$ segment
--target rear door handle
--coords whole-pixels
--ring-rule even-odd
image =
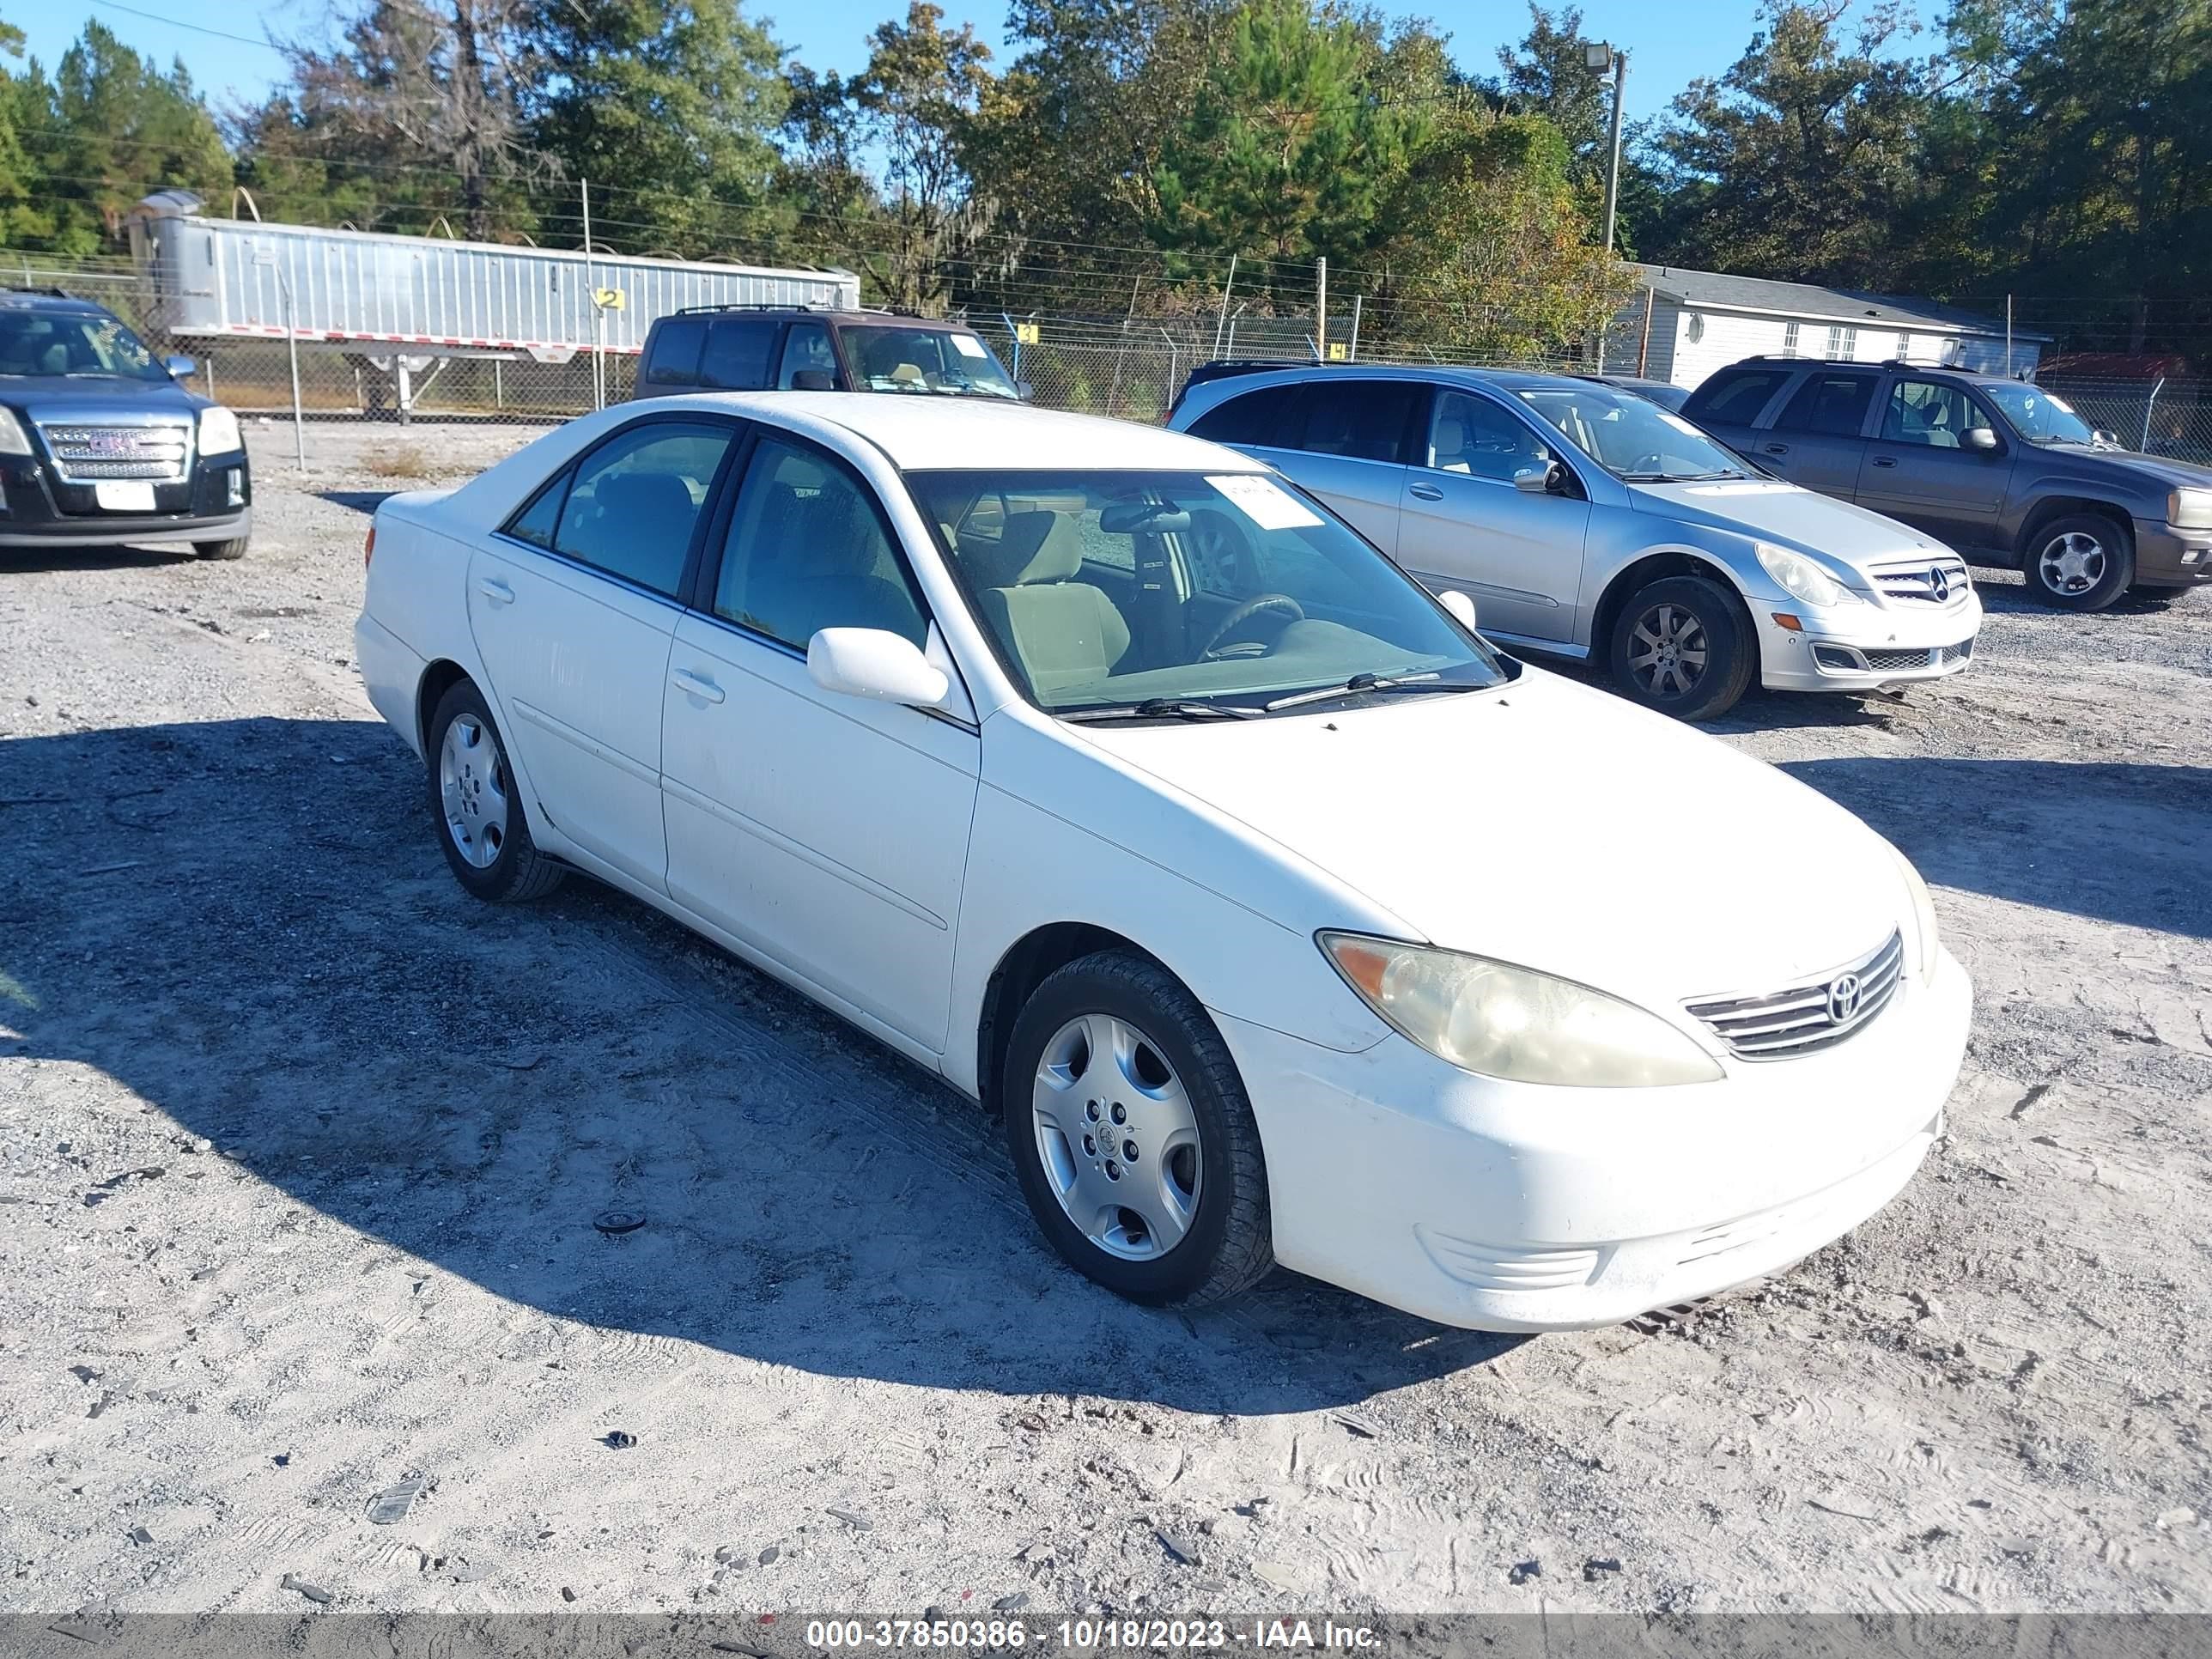
[[[712,704],[721,704],[726,699],[726,693],[710,679],[685,670],[675,670],[671,676],[672,682],[689,695]]]
[[[1893,467],[1898,464],[1895,458],[1884,456],[1873,458],[1871,464],[1874,467],[1883,468]]]
[[[1790,452],[1788,444],[1770,443],[1765,446],[1765,453],[1774,455],[1784,455]]]
[[[515,596],[510,586],[503,581],[490,578],[479,578],[476,583],[478,592],[491,604],[502,605],[513,603]]]
[[[1417,483],[1409,485],[1409,493],[1419,499],[1433,501],[1443,500],[1443,492],[1432,485]]]

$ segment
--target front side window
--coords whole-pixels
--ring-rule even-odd
[[[709,390],[759,390],[768,386],[770,359],[781,325],[771,319],[725,319],[714,321],[708,329],[699,370],[700,383]]]
[[[1639,396],[1597,385],[1579,385],[1571,389],[1545,387],[1522,390],[1518,395],[1530,406],[1616,477],[1631,483],[1669,483],[1747,477],[1743,461],[1686,420]]]
[[[1743,369],[1717,373],[1694,393],[1685,404],[1685,412],[1701,421],[1717,424],[1751,425],[1771,397],[1790,376],[1788,369]]]
[[[792,325],[787,335],[776,382],[779,388],[791,389],[799,373],[811,372],[828,374],[834,386],[838,381],[838,364],[825,326],[814,323],[798,323]]]
[[[1550,450],[1528,425],[1487,399],[1457,392],[1438,392],[1432,417],[1425,465],[1432,468],[1509,483],[1522,470],[1546,465],[1552,458]]]
[[[1881,436],[1887,441],[1941,448],[1960,448],[1963,433],[1973,428],[1990,426],[1990,422],[1964,390],[1945,383],[1903,379],[1893,386],[1885,411]]]
[[[1018,400],[1017,387],[981,340],[971,333],[939,328],[871,325],[843,326],[844,344],[860,386],[870,391],[984,397]]]
[[[167,381],[168,374],[139,338],[117,318],[103,313],[0,311],[0,376],[66,379],[114,379],[152,382]]]
[[[2000,409],[2022,438],[2031,443],[2092,446],[2097,442],[2095,430],[2064,399],[2032,385],[2015,382],[1985,388],[1988,398]]]
[[[894,548],[872,493],[858,477],[819,452],[775,438],[763,438],[749,462],[724,550],[713,605],[717,615],[802,652],[817,630],[832,626],[889,629],[920,646],[927,642],[927,620]]]
[[[1054,714],[1114,714],[1160,700],[1255,710],[1283,696],[1346,685],[1361,675],[1464,687],[1500,684],[1505,669],[1486,647],[1459,629],[1420,587],[1325,510],[1266,475],[1179,472],[963,471],[909,473],[908,482],[925,519],[940,526],[946,554],[1000,655],[1038,706]]]
[[[655,421],[639,423],[604,442],[577,465],[552,538],[555,551],[672,598],[678,592],[696,522],[732,436],[729,428],[717,425]]]
[[[1856,437],[1861,431],[1876,382],[1873,375],[1820,373],[1810,375],[1776,420],[1774,428],[1815,434]]]

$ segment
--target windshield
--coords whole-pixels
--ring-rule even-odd
[[[846,348],[860,385],[868,391],[993,397],[1012,400],[1018,398],[1016,386],[985,343],[974,334],[939,329],[886,325],[848,325],[843,331]]]
[[[2069,443],[2088,445],[2095,441],[2095,430],[2060,398],[2025,382],[1980,385],[1976,391],[1998,407],[2023,439],[2033,444]]]
[[[1613,475],[1631,482],[1666,482],[1750,476],[1741,459],[1688,422],[1637,394],[1595,385],[1565,388],[1544,387],[1522,390],[1519,397]]]
[[[1494,685],[1507,678],[1504,665],[1405,574],[1324,510],[1267,476],[1246,473],[965,471],[909,474],[909,488],[941,538],[996,649],[1041,708],[1062,716],[1117,709],[1135,719],[1257,712],[1286,694],[1344,687],[1358,676],[1449,690]],[[1344,695],[1414,688],[1363,684]],[[1139,710],[1158,701],[1177,703],[1176,709]]]
[[[0,375],[46,378],[112,378],[161,382],[170,378],[145,345],[121,321],[106,314],[58,312],[0,312]]]

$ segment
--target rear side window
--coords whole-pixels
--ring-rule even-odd
[[[1407,434],[1424,389],[1419,382],[1395,380],[1332,380],[1308,382],[1290,389],[1297,395],[1292,404],[1304,419],[1294,419],[1289,432],[1275,440],[1278,444],[1307,452],[1401,465],[1407,461]]]
[[[707,332],[704,319],[673,318],[662,322],[654,333],[644,374],[651,380],[687,385],[696,384],[702,349]]]
[[[1786,369],[1736,369],[1720,371],[1698,387],[1685,403],[1683,415],[1705,423],[1750,425],[1774,392],[1785,382],[1792,371]]]
[[[769,386],[770,362],[780,325],[775,320],[756,319],[720,319],[710,325],[699,370],[699,383],[709,390],[758,390]]]
[[[1214,442],[1270,447],[1280,443],[1285,418],[1292,408],[1297,386],[1275,386],[1249,392],[1228,399],[1198,419],[1188,429],[1190,434]]]
[[[554,536],[572,469],[567,469],[544,486],[526,507],[511,520],[506,526],[506,534],[538,547],[550,549],[554,545]]]
[[[660,593],[673,597],[679,589],[695,525],[733,434],[726,426],[652,420],[632,427],[611,438],[579,463],[559,517],[553,545],[557,552]]]
[[[1872,375],[1816,373],[1794,394],[1775,422],[1775,428],[1823,435],[1856,436],[1860,433],[1876,381]]]

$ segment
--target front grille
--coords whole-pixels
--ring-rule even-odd
[[[63,481],[75,483],[121,480],[179,482],[189,476],[192,428],[184,422],[141,425],[42,425],[40,428]]]
[[[1884,599],[1901,602],[1945,605],[1961,603],[1971,591],[1971,583],[1965,561],[1948,554],[1876,568],[1872,573],[1876,592]]]
[[[1759,1060],[1794,1058],[1840,1043],[1871,1022],[1895,994],[1902,967],[1902,933],[1893,933],[1881,947],[1863,959],[1814,982],[1771,993],[1686,1003],[1687,1011],[1711,1028],[1739,1059]]]

